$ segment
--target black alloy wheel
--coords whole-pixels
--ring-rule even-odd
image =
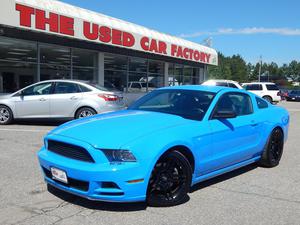
[[[148,186],[147,195],[147,199],[148,205],[153,206],[159,207],[172,206],[180,204],[184,202],[188,199],[188,194],[191,183],[192,175],[192,170],[189,162],[183,154],[177,151],[172,151],[166,155],[161,158],[156,164],[153,170]]]
[[[274,167],[278,165],[282,156],[283,152],[284,140],[284,135],[281,129],[279,128],[275,128],[272,132],[270,136],[267,144],[265,148],[261,159],[259,163],[261,165],[267,167]]]

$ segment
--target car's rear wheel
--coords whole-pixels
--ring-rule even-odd
[[[263,96],[263,100],[264,99],[269,102],[272,103],[273,101],[271,97],[269,96]]]
[[[11,110],[6,106],[2,105],[0,105],[0,125],[6,125],[11,123],[13,119],[13,114]]]
[[[261,160],[259,161],[259,165],[266,167],[274,167],[278,165],[282,156],[284,143],[284,136],[282,130],[279,128],[275,128],[272,132],[267,143],[263,152]]]
[[[89,107],[84,107],[82,108],[81,108],[76,112],[75,117],[76,119],[83,118],[95,115],[96,114],[98,113],[93,109]]]
[[[163,156],[156,164],[153,170],[148,186],[147,195],[147,199],[148,205],[153,206],[159,207],[172,206],[180,204],[184,202],[188,199],[188,194],[191,183],[192,175],[192,171],[190,163],[184,155],[177,151],[172,151]]]

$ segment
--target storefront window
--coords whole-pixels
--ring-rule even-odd
[[[12,93],[16,91],[37,81],[35,76],[37,69],[37,65],[32,63],[17,62],[13,62],[3,61],[0,60],[0,93]]]
[[[0,93],[11,93],[19,89],[24,87],[37,81],[37,44],[33,42],[23,41],[15,39],[0,37]]]
[[[116,55],[109,54],[105,54],[104,61],[105,66],[105,70],[118,70],[127,71],[128,63],[128,58],[126,56]]]
[[[151,61],[150,59],[149,63],[148,86],[148,91],[150,91],[156,88],[158,88],[164,86],[164,63],[160,61]]]
[[[131,57],[133,58],[129,58],[129,70],[130,72],[141,73],[147,73],[147,60],[142,58],[135,58]]]
[[[52,64],[41,64],[40,67],[40,77],[41,81],[45,80],[54,79],[70,79],[71,76],[70,75],[71,70],[70,66],[64,66]]]
[[[109,88],[113,88],[122,91],[126,91],[127,74],[128,66],[128,58],[125,56],[109,54],[105,54],[104,59],[104,86]]]
[[[125,71],[119,71],[105,70],[105,75],[104,86],[108,88],[120,90],[118,91],[126,91],[126,78],[127,72]]]
[[[69,66],[71,61],[71,53],[70,48],[63,47],[61,46],[49,45],[41,44],[40,47],[40,63],[44,64],[48,64],[65,65]]]
[[[128,92],[147,92],[147,69],[148,63],[146,59],[140,58],[129,58],[129,69],[128,88]]]
[[[184,66],[183,71],[183,84],[186,85],[192,84],[192,80],[191,80],[192,78],[193,68],[189,66]]]
[[[73,75],[72,79],[84,80],[94,82],[98,83],[97,82],[97,64],[98,54],[97,52],[79,49],[72,49],[72,55]]]
[[[36,63],[37,61],[37,44],[32,42],[23,41],[15,39],[0,37],[0,60],[15,61],[21,61],[25,62]]]
[[[199,84],[200,82],[198,74],[199,74],[199,68],[195,68],[194,66],[192,74],[192,84]]]
[[[70,79],[71,77],[71,52],[70,48],[68,48],[60,46],[50,45],[40,44],[40,74],[41,72],[40,78],[41,80],[56,79]]]
[[[169,63],[168,71],[169,73],[169,86],[180,85],[199,84],[199,78],[198,76],[199,72],[199,68],[188,66],[181,65],[179,64],[175,64]]]

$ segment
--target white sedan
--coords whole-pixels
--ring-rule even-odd
[[[90,116],[95,114],[119,110],[125,107],[123,96],[120,92],[108,89],[99,85],[80,81],[68,80],[47,80],[31,85],[12,94],[0,96],[0,125],[10,124],[15,119],[75,119]]]

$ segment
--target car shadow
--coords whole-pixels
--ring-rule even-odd
[[[15,125],[34,126],[57,126],[61,125],[66,122],[68,122],[68,120],[40,120],[34,119],[36,120],[18,120],[14,121],[11,125]]]
[[[236,177],[240,175],[248,172],[257,168],[258,168],[258,165],[255,163],[248,165],[239,169],[232,171],[216,177],[199,183],[192,186],[190,190],[190,193],[197,191],[215,184],[220,183],[229,179]]]
[[[50,185],[47,185],[48,191],[52,194],[61,199],[72,204],[78,205],[89,209],[105,211],[125,212],[134,211],[139,211],[144,210],[147,208],[147,204],[145,202],[125,203],[107,202],[97,201],[93,201],[74,195],[60,190]]]
[[[115,203],[111,202],[93,201],[71,194],[60,190],[50,185],[47,185],[48,191],[55,196],[69,203],[81,206],[85,208],[96,210],[107,211],[124,212],[137,211],[146,210],[147,206],[146,202],[126,203]],[[190,193],[203,189],[215,184],[220,183],[227,180],[245,173],[255,169],[258,167],[257,164],[252,164],[236,170],[219,176],[206,181],[204,181],[191,187]],[[189,202],[189,196],[185,199],[184,203]]]

